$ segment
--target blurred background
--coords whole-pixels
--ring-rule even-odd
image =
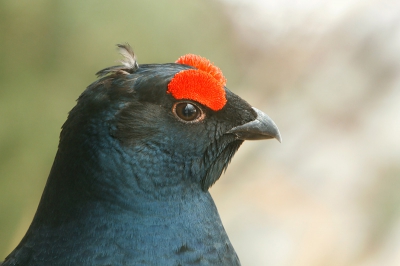
[[[98,70],[116,63],[119,58],[115,48],[116,43],[129,42],[137,53],[139,64],[172,62],[185,53],[199,54],[209,59],[222,69],[228,80],[227,87],[267,114],[279,125],[283,141],[246,142],[236,155],[227,171],[211,190],[227,231],[243,265],[304,266],[347,266],[400,265],[400,2],[373,0],[232,0],[108,1],[2,0],[0,8],[0,262],[19,243],[32,220],[57,149],[60,128],[80,93],[93,81]]]

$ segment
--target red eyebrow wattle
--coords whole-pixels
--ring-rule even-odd
[[[226,86],[226,79],[223,74],[221,70],[210,62],[209,60],[203,57],[196,55],[192,54],[188,54],[183,56],[182,56],[175,62],[177,63],[189,65],[206,72],[213,76],[222,86]]]
[[[168,85],[168,89],[167,92],[171,94],[176,99],[186,99],[196,101],[206,106],[215,111],[222,109],[226,103],[225,91],[224,87],[226,83],[226,80],[219,68],[215,66],[207,59],[193,54],[189,54],[179,58],[176,62],[177,63],[189,65],[194,67],[197,69],[188,69],[177,72]]]

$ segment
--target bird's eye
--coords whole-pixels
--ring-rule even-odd
[[[187,122],[195,121],[196,120],[202,117],[202,113],[201,109],[192,103],[188,102],[180,102],[176,104],[175,103],[173,110],[176,115],[177,116],[181,119]]]

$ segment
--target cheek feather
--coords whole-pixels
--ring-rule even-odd
[[[198,102],[206,106],[215,111],[221,110],[225,105],[227,100],[226,99],[224,87],[226,83],[226,80],[219,68],[215,66],[208,60],[199,56],[190,54],[180,57],[175,63],[190,65],[198,69],[189,69],[178,72],[172,79],[168,85],[168,89],[167,92],[171,94],[176,99],[186,99]]]

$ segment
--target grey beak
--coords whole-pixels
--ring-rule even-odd
[[[237,139],[246,140],[255,140],[270,139],[274,138],[281,142],[282,140],[280,133],[276,125],[273,120],[264,113],[256,108],[252,107],[257,114],[257,118],[252,121],[247,123],[233,128],[226,133],[235,134]]]

